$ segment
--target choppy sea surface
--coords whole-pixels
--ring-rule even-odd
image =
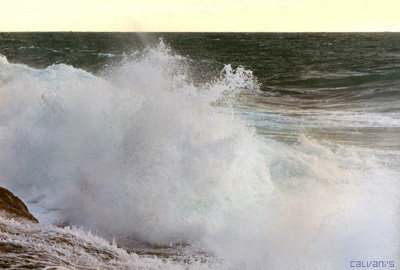
[[[240,33],[0,33],[0,185],[9,189],[23,200],[43,225],[24,224],[0,218],[0,261],[2,267],[95,269],[354,269],[356,265],[378,261],[380,269],[394,269],[400,262],[400,33],[292,34]]]

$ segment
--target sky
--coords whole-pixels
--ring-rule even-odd
[[[400,0],[167,0],[163,1],[159,0],[0,0],[0,32],[11,31],[81,31],[166,32],[335,32],[400,31]]]

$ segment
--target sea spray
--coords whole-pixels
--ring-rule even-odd
[[[55,65],[39,70],[2,61],[0,73],[1,120],[0,159],[2,184],[51,214],[59,214],[58,224],[67,223],[94,230],[105,236],[129,237],[156,244],[185,243],[196,249],[205,250],[222,261],[221,269],[337,269],[360,257],[377,256],[397,260],[398,250],[392,239],[399,238],[397,227],[400,215],[396,211],[399,173],[388,169],[362,150],[314,140],[303,136],[296,138],[295,144],[287,144],[258,136],[225,100],[236,97],[230,93],[257,90],[257,84],[250,72],[242,68],[234,69],[227,65],[219,77],[207,83],[196,82],[188,73],[188,60],[171,52],[165,45],[161,44],[134,55],[103,78],[66,65]]]
[[[252,79],[234,75],[235,70],[227,69],[219,82],[203,85],[200,89],[189,82],[179,58],[171,54],[162,46],[136,59],[125,64],[107,79],[99,78],[84,71],[64,65],[53,65],[44,70],[36,70],[20,65],[8,65],[1,75],[9,81],[2,91],[5,98],[3,122],[3,168],[6,185],[48,209],[60,209],[65,220],[61,221],[97,229],[117,235],[133,235],[150,242],[167,243],[179,241],[192,242],[216,227],[223,226],[232,211],[246,209],[246,200],[250,201],[262,194],[267,196],[273,189],[252,131],[229,111],[224,112],[211,106],[231,85],[245,86],[244,81]],[[9,75],[18,73],[18,78]]]

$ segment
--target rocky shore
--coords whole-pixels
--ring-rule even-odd
[[[0,187],[0,214],[4,215],[9,218],[22,219],[24,219],[29,220],[33,222],[38,223],[38,221],[29,211],[27,207],[23,202],[23,201],[14,195],[13,193],[6,189],[2,187]]]

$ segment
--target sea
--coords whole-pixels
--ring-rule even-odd
[[[41,224],[22,223],[12,219],[0,218],[0,264],[1,268],[60,269],[170,269],[305,270],[398,269],[400,265],[400,33],[83,33],[73,32],[3,33],[0,37],[0,184],[22,199]]]

